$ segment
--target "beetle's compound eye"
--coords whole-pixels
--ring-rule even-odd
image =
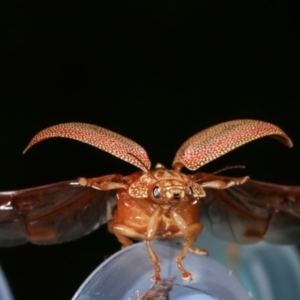
[[[160,193],[159,188],[158,186],[155,186],[153,190],[153,194],[154,198],[159,198],[160,197]]]
[[[193,190],[190,186],[188,189],[188,193],[187,193],[189,197],[190,195],[190,198],[193,194]]]

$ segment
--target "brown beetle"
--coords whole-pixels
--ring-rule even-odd
[[[169,294],[172,289],[174,285],[174,279],[166,278],[167,279],[162,279],[154,284],[151,288],[142,295],[141,296],[139,291],[134,292],[138,298],[137,300],[169,300]],[[132,295],[128,300],[133,300],[133,299]]]
[[[24,152],[33,145],[43,140],[54,137],[63,137],[78,140],[103,150],[138,167],[140,171],[127,176],[115,174],[90,179],[82,178],[23,190],[0,193],[0,246],[11,246],[21,244],[28,241],[37,244],[54,244],[76,239],[94,230],[102,224],[108,222],[108,230],[116,236],[123,247],[129,246],[133,239],[141,239],[146,241],[150,259],[154,265],[155,273],[152,279],[157,282],[160,280],[160,265],[159,260],[151,246],[151,241],[155,238],[170,238],[183,236],[185,240],[183,248],[176,258],[177,266],[184,279],[191,280],[193,276],[182,266],[182,261],[189,250],[201,255],[206,254],[205,250],[192,246],[205,225],[214,234],[230,241],[241,243],[255,242],[263,239],[274,243],[296,243],[300,241],[299,227],[300,207],[299,203],[300,187],[283,186],[250,180],[246,177],[240,178],[232,178],[203,173],[185,174],[180,170],[184,167],[193,171],[244,144],[264,136],[273,136],[291,148],[292,143],[288,136],[277,126],[262,121],[250,120],[236,120],[219,124],[202,131],[188,139],[178,150],[173,161],[173,169],[167,169],[160,164],[151,169],[151,163],[145,150],[135,142],[118,134],[98,126],[81,123],[66,123],[50,127],[38,133],[31,141]],[[200,221],[200,203],[202,216]]]
[[[163,278],[159,281],[154,283],[151,288],[150,288],[142,295],[140,295],[140,291],[138,290],[133,293],[137,296],[137,300],[170,300],[170,293],[172,290],[174,286],[176,286],[184,288],[193,290],[199,292],[201,292],[202,295],[205,294],[212,297],[213,296],[209,294],[201,289],[176,283],[175,282],[175,278]],[[130,300],[134,300],[132,296],[127,299]]]

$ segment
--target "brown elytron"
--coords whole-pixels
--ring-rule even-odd
[[[170,238],[183,236],[185,240],[182,248],[175,261],[184,279],[190,280],[193,276],[182,266],[182,261],[189,250],[201,255],[206,253],[204,249],[195,248],[193,244],[205,225],[213,234],[227,240],[242,243],[256,242],[263,239],[274,243],[300,243],[300,187],[284,186],[249,180],[248,177],[232,178],[203,173],[185,174],[181,171],[182,166],[194,171],[201,166],[244,144],[264,136],[273,136],[291,148],[292,143],[288,136],[278,127],[266,122],[251,120],[235,120],[214,126],[198,133],[186,141],[176,153],[172,169],[167,169],[158,163],[151,171],[151,163],[145,150],[135,142],[109,130],[93,125],[81,123],[67,123],[50,127],[38,133],[30,142],[25,151],[37,142],[54,137],[63,137],[78,140],[103,150],[138,167],[141,170],[128,176],[114,174],[90,179],[80,178],[74,181],[67,181],[23,190],[0,193],[0,246],[17,245],[28,241],[38,244],[50,244],[64,242],[78,238],[94,230],[102,224],[108,222],[108,230],[116,235],[123,247],[129,246],[133,239],[142,239],[146,241],[150,259],[154,266],[155,273],[152,278],[157,283],[160,279],[160,265],[159,260],[151,246],[151,241],[155,238]],[[202,208],[200,217],[200,203]]]

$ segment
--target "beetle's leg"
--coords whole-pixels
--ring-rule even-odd
[[[122,181],[123,176],[118,174],[111,174],[113,175],[109,175],[88,179],[87,179],[83,177],[77,179],[79,183],[83,186],[86,186],[94,188],[100,190],[109,190],[123,188],[127,188],[127,185],[123,184]]]
[[[215,180],[201,183],[201,186],[205,188],[205,187],[219,189],[225,189],[230,187],[234,185],[238,185],[243,184],[250,178],[248,176],[244,176],[246,177],[232,179],[229,181],[228,182],[220,180]]]
[[[118,240],[122,245],[122,249],[127,247],[131,245],[133,243],[131,239],[129,238],[132,238],[145,239],[145,235],[138,232],[124,225],[118,224],[115,223],[113,219],[112,220],[108,222],[108,231],[112,233],[116,236]]]
[[[129,300],[133,300],[134,295],[138,296],[137,297],[137,300],[141,299],[140,296],[141,298],[140,291],[141,290],[135,290],[128,299]]]
[[[186,240],[183,248],[176,258],[176,261],[177,267],[180,271],[183,279],[188,280],[192,280],[192,276],[191,273],[187,272],[183,266],[182,264],[182,260],[184,259],[186,255],[188,250],[189,250],[198,254],[202,255],[206,255],[208,253],[204,250],[199,248],[193,247],[193,245],[198,236],[202,230],[204,226],[200,223],[195,223],[188,226],[184,219],[176,212],[172,212],[172,216],[176,222],[182,234],[185,238]]]
[[[148,251],[150,258],[151,263],[154,264],[154,268],[155,272],[151,279],[155,282],[161,281],[160,280],[160,271],[161,271],[159,258],[157,256],[150,244],[150,243],[153,239],[155,236],[160,218],[161,211],[158,209],[154,211],[154,212],[150,219],[147,229],[146,236],[146,238],[145,238]]]
[[[196,247],[191,245],[189,247],[188,251],[194,253],[198,255],[208,255],[208,251],[202,248]],[[182,242],[183,247],[185,247],[187,243],[187,241],[183,241],[183,244]],[[202,230],[202,228],[198,234],[198,236],[201,232]],[[190,226],[196,225],[194,224]]]
[[[108,228],[109,232],[115,234],[118,240],[122,245],[122,249],[132,244],[131,238],[135,238],[142,239],[146,240],[146,243],[151,263],[155,264],[154,265],[155,273],[151,279],[156,282],[160,280],[160,263],[158,258],[151,246],[150,243],[155,236],[160,215],[160,210],[156,210],[151,217],[148,225],[146,235],[139,233],[133,229],[121,224],[116,224],[113,218],[108,224]]]

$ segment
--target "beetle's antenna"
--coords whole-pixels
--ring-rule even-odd
[[[199,288],[198,288],[191,286],[179,284],[176,283],[173,285],[178,286],[189,289],[201,292],[206,295],[213,297],[213,295]]]
[[[154,175],[153,173],[148,172],[149,170],[149,168],[147,172],[154,180],[158,181],[158,180]],[[161,168],[166,168],[164,166],[160,164],[156,164],[154,168],[154,169]]]
[[[245,169],[245,166],[243,165],[236,165],[232,166],[227,166],[219,170],[212,173],[214,175],[218,174],[224,171],[226,171],[232,169]]]
[[[168,278],[170,278],[171,270],[172,266],[172,262],[171,264],[169,260],[168,271]],[[169,257],[172,257],[172,250],[174,253],[174,250],[171,246],[169,249]],[[175,278],[172,279],[175,280]]]
[[[138,158],[138,157],[131,153],[128,153],[129,155],[133,157],[141,163],[144,167],[144,169],[142,169],[145,173],[149,173],[147,172],[151,169],[147,167],[143,161]]]

